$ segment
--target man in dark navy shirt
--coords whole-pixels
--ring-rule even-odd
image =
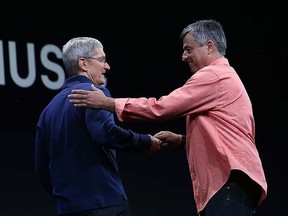
[[[44,188],[55,197],[57,205],[57,214],[70,216],[98,216],[127,216],[131,215],[127,197],[119,174],[116,158],[116,150],[135,152],[157,152],[160,148],[160,140],[147,134],[140,134],[116,125],[113,113],[101,109],[75,108],[67,96],[74,89],[81,89],[90,90],[92,83],[104,92],[106,96],[110,96],[109,91],[104,87],[106,70],[111,69],[106,59],[102,43],[98,39],[87,37],[78,37],[70,40],[63,46],[62,53],[63,62],[68,76],[61,91],[54,97],[41,114],[37,124],[35,140],[35,152],[36,172]]]

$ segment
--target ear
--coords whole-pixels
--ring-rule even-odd
[[[81,68],[81,71],[86,71],[84,72],[88,71],[88,67],[87,62],[85,58],[79,58],[77,64],[78,62],[78,66],[80,70]]]
[[[212,40],[209,40],[206,42],[207,50],[209,54],[213,52],[215,48],[215,45]]]

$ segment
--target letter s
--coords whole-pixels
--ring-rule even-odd
[[[57,46],[50,44],[46,45],[41,49],[40,55],[40,58],[42,63],[45,68],[54,72],[58,75],[58,79],[55,81],[50,80],[48,76],[46,75],[41,75],[41,79],[45,86],[50,89],[55,90],[59,89],[63,86],[65,79],[65,72],[63,68],[60,65],[50,61],[48,58],[48,54],[52,52],[53,53],[60,59],[62,59],[62,54],[61,50]]]

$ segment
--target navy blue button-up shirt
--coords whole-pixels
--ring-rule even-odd
[[[43,111],[40,116],[37,124],[35,142],[35,161],[36,173],[39,177],[44,188],[56,198],[57,204],[57,214],[63,214],[77,212],[83,210],[111,206],[123,203],[127,198],[121,179],[118,172],[118,167],[116,159],[116,150],[136,152],[145,151],[149,149],[151,141],[149,135],[136,133],[128,129],[124,129],[115,124],[114,114],[103,109],[94,109],[74,107],[69,101],[68,94],[70,94],[72,89],[80,89],[91,90],[92,81],[84,76],[79,75],[67,79],[62,89],[51,101]],[[96,86],[105,93],[105,95],[111,97],[109,92],[104,86]]]

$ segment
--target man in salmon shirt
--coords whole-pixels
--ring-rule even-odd
[[[225,34],[221,24],[215,20],[199,20],[185,27],[180,36],[183,43],[183,49],[182,60],[189,64],[192,74],[185,84],[157,100],[155,97],[145,98],[116,98],[106,97],[103,93],[92,86],[93,91],[88,91],[75,89],[68,97],[75,107],[103,108],[116,113],[119,120],[124,122],[130,120],[147,120],[151,121],[168,120],[186,116],[186,134],[182,135],[167,131],[161,131],[154,135],[171,148],[182,144],[186,151],[198,215],[205,216],[250,216],[255,214],[257,208],[267,196],[267,183],[261,160],[255,142],[255,124],[251,102],[246,90],[240,78],[225,56],[227,46]]]

